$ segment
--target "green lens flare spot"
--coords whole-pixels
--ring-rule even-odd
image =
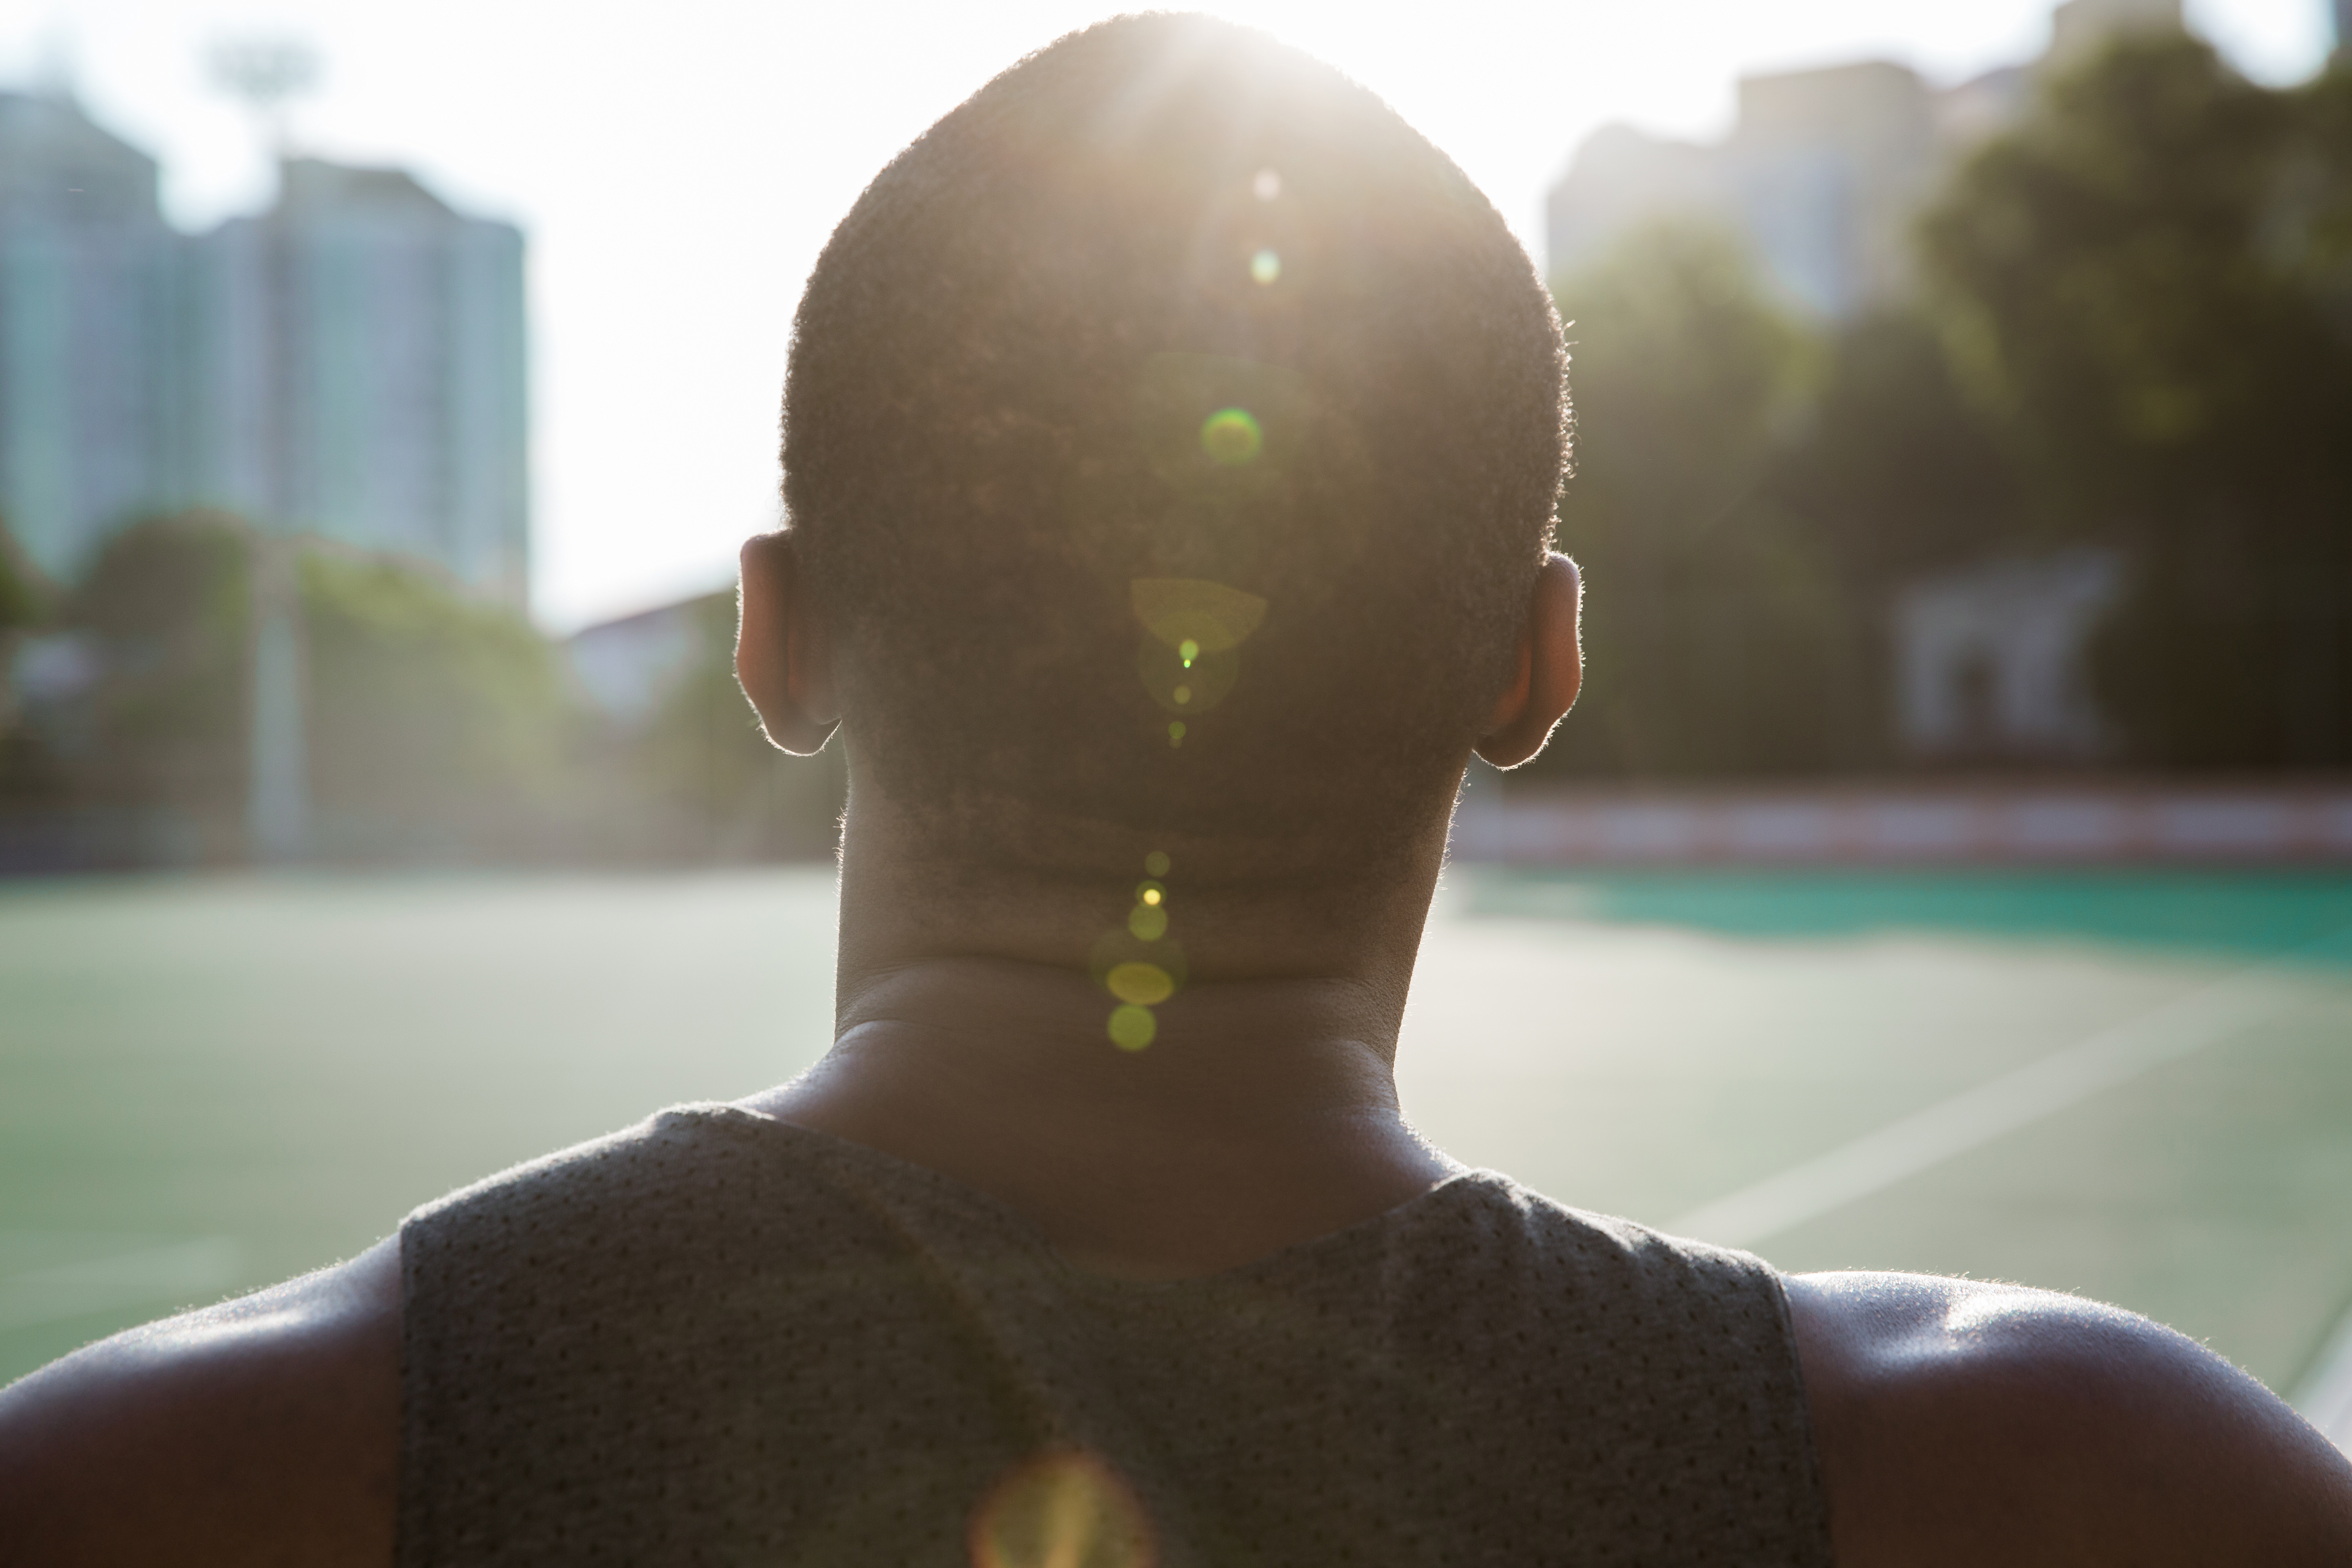
[[[1185,642],[1196,646],[1191,658],[1230,651],[1244,643],[1260,625],[1269,606],[1266,599],[1210,581],[1195,579],[1133,579],[1130,588],[1133,611],[1156,641],[1182,654]]]
[[[1111,1042],[1122,1051],[1138,1052],[1149,1047],[1156,1037],[1156,1019],[1149,1008],[1137,1005],[1123,1005],[1114,1009],[1109,1017],[1108,1031]]]
[[[1186,726],[1181,721],[1171,721],[1169,728],[1170,745],[1173,748],[1180,747],[1187,732]]]
[[[1252,257],[1249,267],[1252,278],[1262,286],[1274,284],[1281,276],[1282,265],[1278,253],[1270,248],[1261,248]]]
[[[1147,854],[1144,860],[1144,866],[1148,875],[1156,879],[1167,876],[1171,864],[1170,857],[1162,851],[1154,850]],[[1179,731],[1182,729],[1180,724],[1171,727]]]
[[[1165,1001],[1174,991],[1174,981],[1168,972],[1157,964],[1131,960],[1114,966],[1106,977],[1107,989],[1121,1002],[1139,1006],[1156,1005]]]
[[[1240,466],[1256,458],[1264,446],[1263,433],[1256,418],[1244,409],[1230,406],[1210,415],[1201,428],[1202,447],[1212,460],[1222,466]]]
[[[1200,644],[1192,639],[1187,638],[1181,642],[1178,648],[1180,658],[1184,668],[1190,668],[1200,654]]]
[[[1156,881],[1146,881],[1139,886],[1136,896],[1139,902],[1150,905],[1160,905],[1165,898],[1165,889]]]
[[[1128,923],[1129,932],[1140,942],[1156,942],[1165,935],[1169,925],[1168,911],[1155,903],[1140,903],[1131,910]]]

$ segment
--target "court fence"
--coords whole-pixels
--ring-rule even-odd
[[[2054,866],[2077,865],[2352,866],[2352,779],[2293,784],[1966,783],[1837,786],[1816,784],[1743,789],[1540,786],[1515,789],[1490,776],[1465,793],[1454,826],[1452,856],[1466,862],[1572,866]]]

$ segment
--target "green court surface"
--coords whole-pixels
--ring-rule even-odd
[[[1566,875],[1465,868],[1450,873],[1423,951],[1399,1068],[1407,1113],[1448,1151],[1572,1203],[1750,1247],[1788,1269],[1887,1267],[2013,1279],[2121,1302],[2199,1336],[2284,1392],[2305,1379],[2352,1297],[2352,879],[2247,875]],[[829,1030],[833,886],[826,869],[719,875],[224,879],[0,885],[0,1379],[124,1325],[348,1256],[441,1191],[680,1100],[737,1097],[793,1073],[822,1051]]]

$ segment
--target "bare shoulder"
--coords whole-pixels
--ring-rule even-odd
[[[2049,1292],[1910,1275],[1847,1273],[1801,1276],[1788,1284],[1842,1568],[1969,1563],[2339,1565],[2352,1562],[2352,1464],[2259,1383],[2188,1339],[2133,1313]]]
[[[391,1563],[399,1424],[400,1274],[396,1237],[347,1263],[246,1298],[146,1326],[91,1345],[0,1390],[0,1539],[9,1542],[8,1562],[36,1568],[141,1563],[386,1564]]]

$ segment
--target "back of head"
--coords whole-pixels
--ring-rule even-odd
[[[787,510],[833,641],[853,752],[868,780],[965,867],[1090,873],[1101,846],[1223,845],[1229,868],[1308,880],[1360,874],[1451,780],[1508,677],[1565,461],[1564,359],[1556,317],[1526,255],[1461,171],[1367,90],[1264,36],[1202,17],[1154,15],[1104,22],[1021,61],[940,121],[874,180],[823,252],[798,313],[783,423]]]

